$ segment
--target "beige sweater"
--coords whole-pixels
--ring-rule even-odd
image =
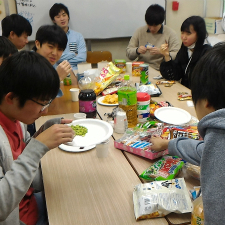
[[[144,46],[148,43],[147,42],[151,43],[155,47],[159,47],[167,42],[169,46],[170,56],[171,54],[172,59],[175,59],[177,53],[180,48],[180,44],[178,40],[178,38],[175,32],[170,28],[165,25],[163,25],[163,31],[162,33],[152,34],[151,32],[147,32],[148,28],[147,26],[148,25],[138,28],[132,37],[131,37],[130,41],[126,50],[127,57],[131,60],[139,61],[143,61],[150,64],[150,66],[157,70],[159,70],[160,64],[161,63],[163,59],[163,55],[151,55],[149,51],[148,51],[144,54],[137,55],[136,50],[139,46]]]

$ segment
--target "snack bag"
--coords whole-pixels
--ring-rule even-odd
[[[141,71],[140,64],[143,64],[145,62],[139,62],[135,61],[137,62],[132,62],[132,75],[135,76],[140,76],[141,75]]]
[[[121,71],[121,69],[116,67],[111,61],[107,66],[102,69],[100,74],[99,78],[96,79],[94,91],[96,95],[98,95],[110,84],[116,79],[119,75]]]
[[[180,158],[176,156],[172,156],[166,155],[159,160],[154,163],[140,175],[140,177],[146,180],[150,180],[151,181],[156,180],[158,181],[163,180],[174,179],[177,174],[178,174],[179,170],[183,167],[184,163],[184,161]]]
[[[192,100],[192,96],[186,92],[179,92],[177,93],[178,99],[178,100],[182,101],[187,100]]]
[[[185,183],[184,178],[180,178],[176,179],[163,181],[156,181],[148,183],[140,184],[136,185],[133,192],[133,196],[134,210],[136,220],[147,219],[151,218],[162,217],[172,212],[179,213],[187,213],[192,211],[192,203]]]

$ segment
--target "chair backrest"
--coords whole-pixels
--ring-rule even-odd
[[[111,62],[112,60],[112,56],[111,52],[107,51],[88,51],[87,53],[87,57],[86,61],[89,63],[93,64],[97,64],[98,62],[105,61]]]

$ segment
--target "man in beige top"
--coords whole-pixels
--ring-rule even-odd
[[[172,59],[175,59],[177,53],[180,47],[180,43],[176,34],[172,29],[162,24],[165,17],[165,13],[164,8],[157,4],[154,4],[149,7],[146,12],[145,17],[146,25],[137,29],[133,36],[131,38],[125,53],[130,60],[144,61],[145,63],[149,63],[150,66],[159,71],[159,66],[163,59],[163,55],[160,52],[160,46],[163,44],[168,43],[170,55]]]

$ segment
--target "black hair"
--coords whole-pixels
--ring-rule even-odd
[[[195,106],[198,101],[204,99],[208,100],[209,104],[216,110],[223,108],[225,108],[225,100],[224,102],[225,96],[225,41],[217,44],[212,48],[203,56],[201,58],[196,65],[192,73],[191,78],[191,84],[192,98]]]
[[[13,54],[17,52],[18,52],[18,51],[14,44],[7,38],[3,36],[0,36],[0,57],[4,57],[2,58],[4,59]]]
[[[49,15],[52,21],[53,21],[55,16],[57,16],[63,9],[64,11],[68,16],[69,18],[69,11],[68,9],[64,4],[60,3],[56,3],[50,8],[49,13]]]
[[[35,40],[37,40],[40,42],[40,46],[42,46],[42,44],[47,43],[57,44],[60,49],[61,47],[64,51],[65,50],[67,43],[67,36],[65,32],[64,32],[62,28],[56,25],[44,25],[39,28],[36,34],[36,36]],[[37,50],[36,46],[34,46],[33,49],[35,51]]]
[[[190,26],[192,25],[194,29],[197,34],[197,41],[195,45],[195,47],[196,49],[201,48],[201,47],[204,43],[205,40],[208,36],[207,29],[206,31],[206,26],[205,22],[203,18],[199,16],[191,16],[184,21],[181,26],[181,32],[190,32]]]
[[[32,33],[32,27],[28,20],[22,16],[17,14],[12,14],[8,16],[7,16],[1,21],[2,29],[2,36],[9,37],[11,31],[12,31],[19,37],[24,33],[26,33],[29,37]]]
[[[19,100],[20,107],[23,107],[26,101],[26,100],[35,98],[42,101],[50,100],[55,98],[58,92],[60,86],[60,82],[59,77],[56,71],[50,63],[44,57],[39,54],[32,51],[20,51],[11,56],[4,60],[0,68],[0,104],[7,93],[12,92]]]
[[[151,26],[156,25],[162,24],[165,18],[165,11],[163,7],[157,4],[152,4],[154,5],[150,5],[148,9],[146,10],[145,19],[146,23]]]

